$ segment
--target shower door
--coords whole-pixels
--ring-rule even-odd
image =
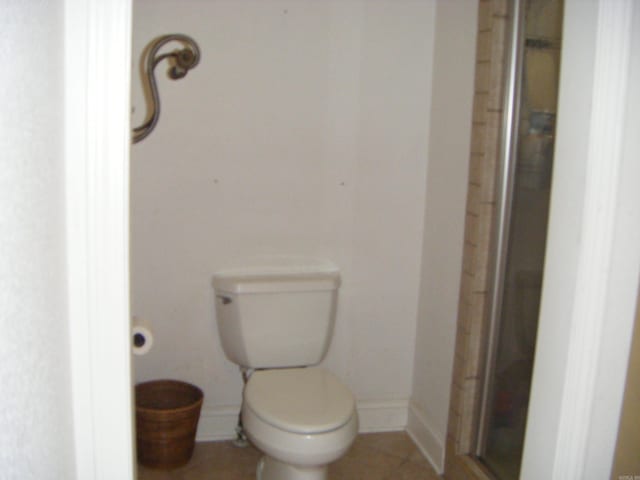
[[[522,455],[536,338],[545,250],[553,157],[562,18],[562,0],[522,0],[512,2],[513,29],[506,106],[498,224],[496,262],[492,301],[492,317],[477,455],[497,479],[504,480],[518,479]]]

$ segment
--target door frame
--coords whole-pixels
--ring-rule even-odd
[[[640,191],[637,185],[640,174],[640,99],[637,86],[640,82],[640,56],[633,46],[640,43],[640,5],[632,0],[567,0],[565,6],[556,149],[549,228],[539,328],[521,475],[522,479],[608,478],[613,460],[633,328],[640,270]]]
[[[129,480],[135,477],[130,330],[129,293],[129,187],[131,40],[131,0],[64,0],[65,169],[68,299],[72,400],[72,411],[74,426],[76,478],[84,480]]]
[[[596,40],[594,53],[578,42],[569,44],[562,58],[572,55],[581,63],[581,84],[587,83],[593,103],[588,119],[573,118],[588,129],[579,134],[568,124],[575,115],[565,108],[559,122],[557,158],[576,155],[588,137],[586,162],[566,162],[566,175],[586,178],[584,190],[564,192],[554,187],[554,201],[548,247],[548,267],[556,259],[567,265],[566,250],[572,248],[570,271],[555,272],[564,291],[574,292],[570,298],[558,299],[549,282],[544,286],[538,356],[546,359],[536,364],[521,478],[605,478],[598,474],[610,468],[623,390],[640,268],[640,223],[638,216],[640,189],[634,188],[640,173],[632,160],[640,156],[637,131],[640,108],[624,110],[621,105],[638,105],[638,93],[625,90],[630,65],[637,78],[638,55],[628,48],[632,40],[637,44],[640,22],[633,0],[567,0],[567,5],[576,15],[565,30],[565,38],[587,39],[590,34]],[[129,290],[129,188],[131,33],[132,0],[65,0],[65,129],[70,339],[77,479],[134,479],[135,473],[132,415]],[[568,107],[574,99],[571,68],[562,67],[560,97]],[[578,201],[580,244],[571,246],[576,223],[566,218],[576,207],[559,208],[564,201]],[[561,406],[558,418],[549,418],[548,403],[555,401]],[[568,328],[558,331],[557,318],[567,318]],[[574,30],[579,27],[586,31],[581,35]],[[602,237],[603,228],[610,233]]]

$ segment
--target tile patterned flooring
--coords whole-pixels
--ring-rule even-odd
[[[359,435],[347,454],[329,467],[329,476],[331,480],[441,480],[405,432],[390,432],[363,434]],[[239,448],[228,442],[205,442],[196,444],[194,455],[187,465],[171,471],[154,470],[139,466],[138,471],[138,480],[255,480],[255,469],[261,454],[253,447]]]

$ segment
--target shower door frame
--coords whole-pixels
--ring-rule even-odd
[[[512,8],[511,16],[513,17],[509,38],[503,125],[500,155],[501,160],[498,164],[497,173],[498,180],[497,197],[496,229],[493,242],[494,246],[492,254],[494,261],[492,268],[489,312],[486,356],[479,412],[479,422],[475,453],[479,456],[483,453],[486,441],[489,417],[489,406],[491,402],[491,392],[495,380],[493,369],[488,367],[494,364],[497,350],[504,296],[504,278],[506,274],[511,225],[518,143],[518,133],[520,129],[520,102],[522,87],[523,46],[524,35],[523,31],[525,10],[523,3],[527,0],[518,0],[508,3]]]
[[[631,0],[582,2],[578,0],[566,0],[553,183],[538,339],[521,474],[521,479],[607,478],[612,463],[616,429],[621,406],[640,271],[640,190],[636,187],[640,173],[640,140],[636,133],[640,128],[640,93],[625,86],[640,84],[640,59],[629,47],[640,42],[640,8]],[[475,458],[477,432],[472,425],[478,419],[479,391],[478,363],[484,355],[482,339],[486,339],[486,311],[481,304],[472,312],[464,304],[464,280],[460,307],[445,459],[445,477],[453,479],[487,479],[491,476]],[[479,2],[491,12],[505,3],[495,0]],[[477,254],[464,261],[472,265],[483,257]],[[467,220],[467,230],[475,224]]]

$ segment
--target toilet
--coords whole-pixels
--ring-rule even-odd
[[[358,419],[353,395],[343,383],[327,370],[316,366],[326,354],[332,337],[340,277],[338,268],[329,262],[305,259],[279,259],[268,264],[246,268],[229,269],[215,274],[213,280],[216,299],[216,315],[223,350],[229,360],[251,373],[245,386],[241,414],[244,430],[250,441],[264,454],[257,466],[257,480],[326,480],[328,465],[346,453],[357,435]]]

